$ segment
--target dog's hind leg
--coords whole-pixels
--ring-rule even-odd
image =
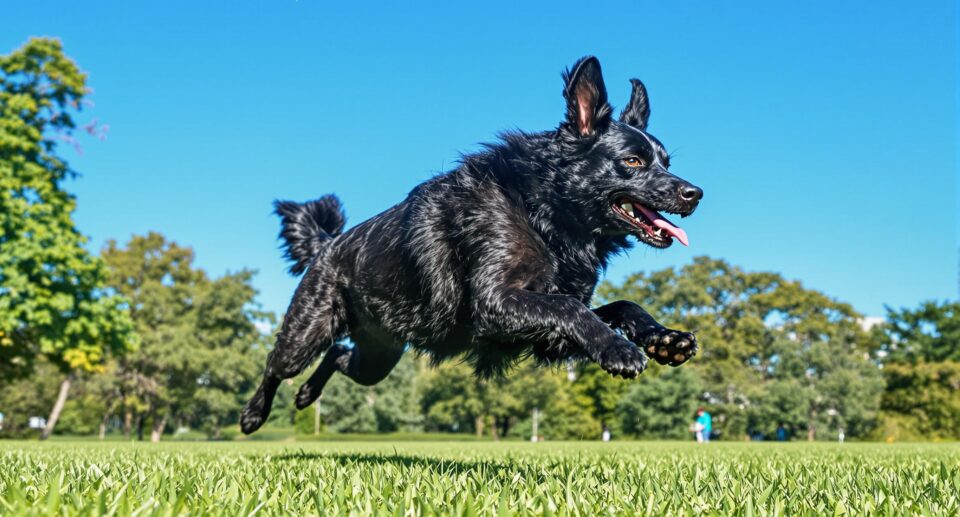
[[[244,434],[249,434],[260,428],[265,421],[270,412],[273,399],[280,384],[282,379],[266,373],[259,387],[254,395],[244,408],[240,417],[240,423],[241,429]]]
[[[355,343],[353,347],[338,345],[330,347],[314,373],[299,389],[295,402],[298,409],[305,409],[319,397],[325,385],[335,372],[340,372],[359,384],[367,386],[378,383],[390,373],[399,361],[405,349],[404,345],[396,342],[384,333],[361,329],[351,333]]]
[[[282,380],[299,374],[327,347],[338,339],[344,330],[343,315],[333,300],[332,282],[321,285],[319,271],[311,277],[312,270],[299,288],[284,320],[274,348],[268,356],[263,379],[255,394],[242,411],[240,421],[242,432],[250,434],[261,426],[269,415],[276,391]]]
[[[324,386],[329,380],[334,373],[345,367],[345,363],[349,363],[349,359],[352,354],[352,349],[342,345],[334,345],[329,348],[317,368],[304,384],[300,387],[295,399],[295,404],[298,409],[304,409],[314,402],[320,395]]]
[[[323,344],[330,344],[334,339],[328,335],[321,336],[308,346],[315,351],[311,353],[304,353],[300,356],[293,354],[284,354],[285,349],[291,347],[283,342],[282,333],[274,349],[268,356],[267,365],[261,384],[252,398],[243,409],[240,419],[241,430],[246,434],[250,434],[259,428],[266,420],[270,413],[273,399],[282,380],[299,374],[313,359],[322,349]],[[338,346],[334,346],[329,349],[334,350]]]

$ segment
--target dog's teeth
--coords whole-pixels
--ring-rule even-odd
[[[654,232],[656,236],[661,237],[662,235],[662,228],[660,228],[658,227]]]
[[[634,213],[632,204],[625,202],[621,204],[621,208],[627,213],[633,217]]]

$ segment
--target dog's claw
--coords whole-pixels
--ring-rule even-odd
[[[598,363],[604,370],[613,375],[618,375],[626,379],[632,379],[636,377],[645,370],[647,362],[647,358],[641,350],[628,341],[622,339],[623,343],[616,343],[608,345],[601,351]]]

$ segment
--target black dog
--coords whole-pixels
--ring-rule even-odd
[[[341,372],[362,385],[373,385],[388,376],[408,345],[438,361],[458,356],[465,357],[482,377],[501,372],[527,354],[547,363],[569,358],[590,358],[610,373],[632,379],[646,368],[645,349],[661,364],[680,365],[698,351],[694,334],[664,328],[638,305],[623,300],[591,310],[588,306],[599,276],[611,256],[629,246],[628,235],[656,248],[667,248],[674,238],[686,244],[686,234],[661,216],[658,210],[686,216],[695,211],[703,191],[668,172],[669,158],[659,141],[645,132],[650,110],[644,85],[634,79],[631,99],[617,122],[613,119],[598,60],[587,56],[563,74],[566,117],[557,130],[531,134],[516,132],[502,135],[502,141],[463,158],[460,167],[418,185],[403,202],[343,233],[344,217],[338,198],[330,195],[309,203],[278,202],[275,209],[282,218],[282,234],[293,274],[307,272],[296,291],[267,364],[262,384],[241,415],[242,432],[251,433],[263,425],[280,381],[298,375],[322,352],[327,351],[315,372],[300,389],[295,404],[301,409],[314,402],[333,373]],[[337,343],[348,336],[354,344],[351,348]]]

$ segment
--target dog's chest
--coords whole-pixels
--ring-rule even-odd
[[[553,261],[554,265],[551,286],[553,292],[575,297],[587,303],[590,299],[599,280],[599,268],[589,255],[585,254],[556,254]]]

